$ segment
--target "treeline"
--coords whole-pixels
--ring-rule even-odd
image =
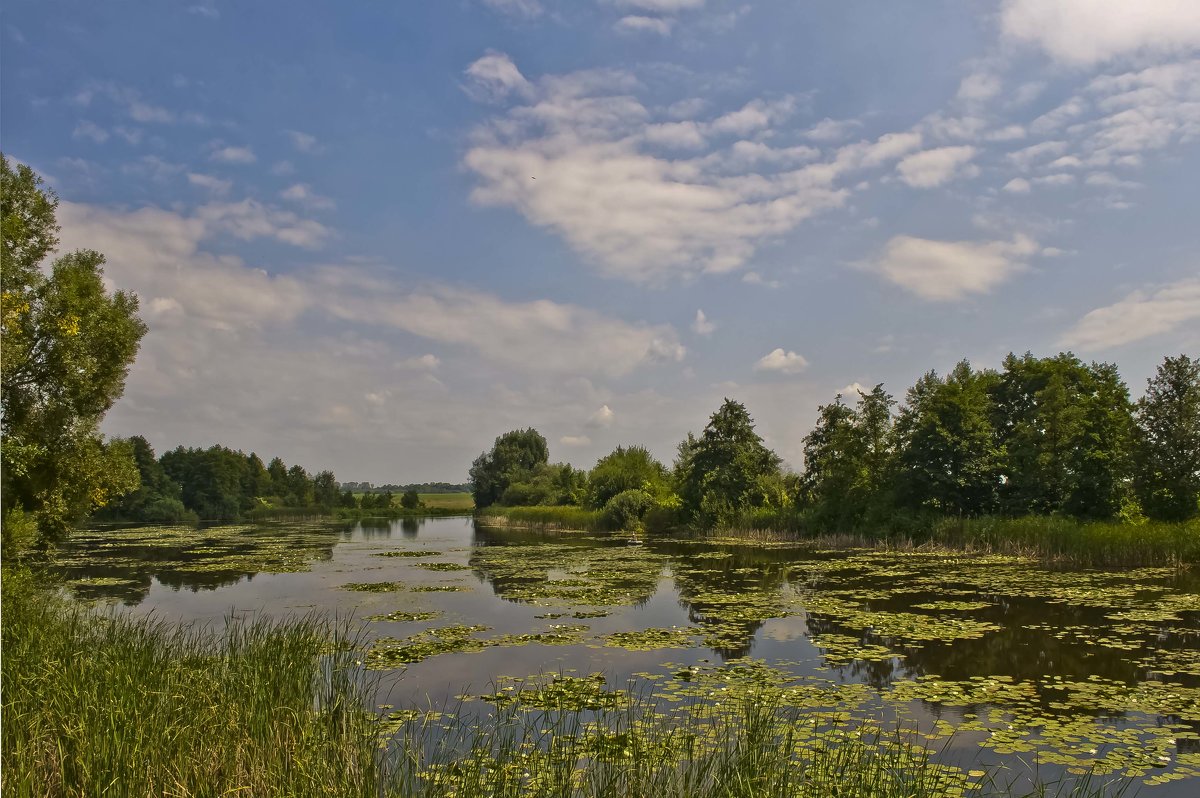
[[[688,433],[670,469],[639,446],[619,447],[588,472],[549,461],[546,440],[532,428],[506,433],[470,469],[476,506],[572,506],[602,513],[609,527],[664,526],[786,528],[827,532],[914,528],[945,517],[1044,515],[1092,520],[1188,520],[1200,514],[1200,362],[1185,355],[1165,358],[1136,404],[1113,364],[1083,362],[1069,352],[1048,358],[1008,355],[1000,369],[975,369],[965,360],[944,376],[929,371],[898,401],[880,384],[847,403],[841,395],[819,409],[817,425],[804,439],[805,465],[801,474],[785,470],[779,457],[765,446],[743,404],[727,399],[698,436]]]
[[[388,484],[376,486],[369,482],[344,482],[340,484],[341,490],[357,493],[381,493],[404,494],[410,492],[421,494],[442,494],[470,492],[471,488],[470,484],[460,483],[432,482],[407,484],[403,485]]]
[[[200,520],[235,520],[254,510],[281,509],[329,512],[343,504],[343,496],[333,472],[327,470],[312,474],[300,465],[288,466],[281,458],[275,457],[266,463],[255,453],[246,454],[217,444],[206,449],[178,447],[157,458],[150,444],[140,435],[127,439],[140,475],[140,487],[111,503],[96,513],[96,517],[111,520],[133,520],[163,523],[185,523]]]

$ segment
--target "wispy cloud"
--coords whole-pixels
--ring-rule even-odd
[[[1179,329],[1182,325],[1200,320],[1200,277],[1185,279],[1171,284],[1135,291],[1112,305],[1095,309],[1088,313],[1059,339],[1058,344],[1065,347],[1074,347],[1084,351],[1097,351],[1119,346]]]
[[[1038,251],[1036,243],[1027,236],[1018,235],[1011,241],[940,241],[907,236],[892,237],[877,260],[865,265],[889,281],[926,300],[939,301],[957,300],[969,295],[987,293],[1024,268],[1026,260]]]

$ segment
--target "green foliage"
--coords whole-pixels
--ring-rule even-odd
[[[377,796],[382,774],[376,746],[377,720],[362,708],[373,703],[362,681],[352,675],[355,654],[344,631],[314,617],[277,625],[263,621],[233,621],[222,633],[190,626],[172,628],[154,620],[117,615],[99,616],[35,586],[33,574],[6,570],[3,580],[3,712],[2,759],[5,795],[332,795]]]
[[[539,466],[548,463],[548,448],[545,438],[533,428],[511,431],[498,437],[490,451],[482,453],[473,463],[469,472],[476,507],[484,508],[500,501],[510,484],[528,479]]]
[[[1004,455],[1004,482],[1000,489],[1000,509],[1010,513],[1042,513],[1065,512],[1081,517],[1110,518],[1119,513],[1128,478],[1128,452],[1132,423],[1128,390],[1111,364],[1086,365],[1069,352],[1040,360],[1027,353],[1020,359],[1011,354],[1005,360],[1004,371],[994,391],[993,420]]]
[[[667,469],[642,446],[620,447],[599,460],[588,475],[587,504],[595,509],[605,507],[614,496],[630,490],[642,490],[653,496],[660,496],[669,492]]]
[[[1002,451],[997,442],[992,420],[991,392],[999,378],[993,371],[974,371],[966,361],[961,361],[944,380],[930,371],[909,390],[896,423],[897,503],[912,510],[926,508],[950,515],[976,515],[994,510],[1001,481]]]
[[[645,515],[655,504],[654,499],[649,493],[640,489],[630,489],[622,492],[610,498],[604,507],[604,511],[608,524],[615,529],[635,531],[642,529],[642,520]]]
[[[520,474],[521,478],[511,482],[503,493],[498,503],[507,506],[558,505],[579,504],[587,489],[587,476],[585,472],[576,470],[568,464],[557,463],[553,464],[541,464],[530,471]]]
[[[893,398],[879,384],[869,393],[859,392],[857,410],[842,404],[840,394],[834,403],[819,408],[817,426],[804,439],[805,472],[799,484],[801,503],[812,510],[815,519],[825,528],[833,530],[852,528],[862,522],[888,498],[890,473],[893,454],[891,443]]]
[[[734,518],[747,508],[765,505],[769,500],[764,491],[764,479],[778,475],[781,462],[779,457],[764,445],[760,436],[755,432],[752,419],[742,404],[727,399],[713,415],[699,438],[689,436],[680,446],[676,467],[676,479],[685,517],[705,525],[720,525]]]
[[[411,510],[416,509],[422,505],[419,494],[414,490],[409,489],[401,497],[400,504],[402,508]]]
[[[1146,393],[1137,405],[1136,489],[1147,517],[1165,520],[1182,520],[1195,517],[1200,511],[1200,372],[1200,361],[1182,355],[1166,358],[1148,382]]]
[[[4,355],[0,365],[0,394],[3,402],[2,485],[4,511],[20,508],[33,514],[44,540],[62,536],[85,514],[138,487],[137,472],[128,446],[105,443],[97,430],[102,417],[122,393],[127,372],[146,328],[137,316],[138,302],[134,294],[106,291],[102,277],[103,256],[91,250],[78,251],[56,258],[47,275],[39,265],[57,243],[56,196],[42,188],[42,180],[23,164],[14,168],[0,155],[0,248],[0,328]]]

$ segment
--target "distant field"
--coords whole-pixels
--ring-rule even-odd
[[[466,492],[457,493],[419,493],[420,500],[429,508],[441,508],[466,511],[473,510],[474,506],[471,493]]]

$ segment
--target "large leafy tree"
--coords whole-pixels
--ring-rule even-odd
[[[860,391],[856,409],[843,404],[839,395],[833,403],[819,407],[817,424],[804,440],[805,471],[800,483],[802,502],[812,509],[819,524],[827,528],[851,528],[862,521],[871,510],[882,510],[887,501],[892,452],[893,398],[879,384],[869,392]]]
[[[994,431],[991,392],[999,379],[995,371],[974,371],[968,362],[962,361],[943,379],[931,372],[922,377],[908,392],[896,422],[897,501],[902,505],[914,509],[927,509],[951,515],[977,515],[995,510],[1001,478],[1002,454]]]
[[[1197,516],[1200,499],[1200,361],[1182,355],[1166,358],[1148,383],[1146,392],[1137,404],[1136,490],[1147,515],[1153,518],[1167,520],[1184,520]]]
[[[3,337],[0,364],[0,402],[3,410],[2,489],[4,514],[16,509],[33,513],[43,540],[60,537],[83,515],[138,487],[140,477],[128,443],[106,443],[97,430],[101,419],[123,391],[125,379],[146,328],[137,315],[138,301],[132,293],[106,290],[102,279],[104,256],[88,249],[62,255],[46,270],[42,263],[57,244],[56,197],[33,171],[22,164],[14,167],[0,154],[0,327]]]
[[[667,471],[664,465],[655,459],[646,448],[638,446],[619,447],[599,460],[588,476],[587,502],[593,507],[602,508],[615,496],[628,490],[642,490],[653,496],[659,496],[667,491]]]
[[[727,399],[711,417],[708,424],[698,438],[690,438],[680,446],[680,457],[677,463],[677,480],[685,514],[705,524],[721,524],[735,519],[744,510],[769,504],[772,498],[774,484],[779,482],[781,459],[764,444],[762,439],[755,431],[752,418],[741,403]]]
[[[532,427],[524,430],[514,430],[497,437],[490,451],[482,453],[473,463],[469,473],[476,508],[487,507],[499,501],[511,483],[527,481],[539,466],[547,465],[549,453],[546,439]]]

